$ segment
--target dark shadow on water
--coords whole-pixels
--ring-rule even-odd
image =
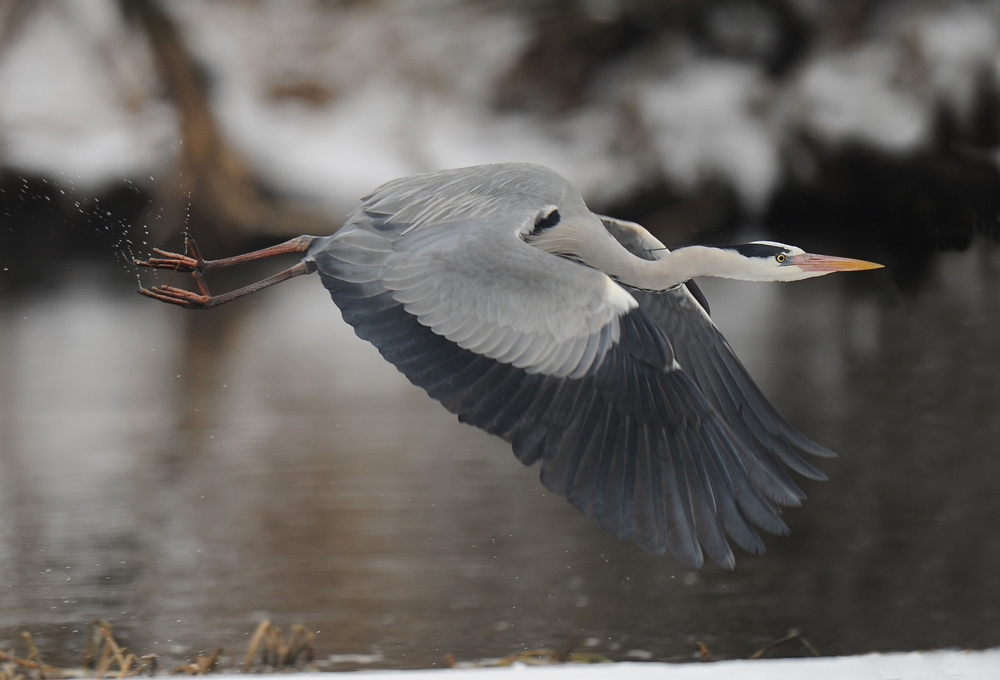
[[[123,269],[63,260],[38,287],[0,286],[0,399],[0,638],[13,642],[22,626],[36,634],[53,661],[77,662],[87,620],[106,617],[129,647],[178,659],[222,646],[239,658],[258,619],[317,630],[318,654],[382,653],[381,667],[440,666],[446,652],[463,659],[506,655],[530,647],[574,648],[624,659],[635,649],[665,660],[694,660],[699,640],[718,658],[743,657],[797,628],[824,654],[1000,645],[1000,544],[993,535],[999,520],[1000,436],[1000,248],[975,241],[968,250],[937,255],[917,293],[900,293],[886,272],[835,276],[788,286],[705,281],[715,318],[768,395],[791,421],[842,456],[822,463],[829,483],[802,483],[809,500],[786,514],[792,535],[768,538],[764,557],[739,556],[734,573],[709,566],[698,572],[613,539],[539,484],[536,470],[522,468],[504,443],[463,425],[408,382],[345,326],[317,280],[298,280],[209,313],[184,312],[139,297]]]

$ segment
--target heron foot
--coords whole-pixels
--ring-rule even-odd
[[[166,285],[160,285],[150,289],[140,288],[138,292],[147,297],[168,303],[191,309],[207,309],[213,306],[213,296],[196,293],[183,289]]]
[[[158,248],[153,248],[153,252],[162,257],[153,257],[146,260],[134,259],[134,263],[138,266],[173,270],[179,272],[204,272],[207,262],[201,255],[199,248],[193,238],[185,234],[185,253],[176,253],[162,250]]]

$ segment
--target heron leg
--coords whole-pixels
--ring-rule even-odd
[[[169,269],[180,272],[204,272],[210,270],[244,263],[282,254],[307,251],[310,245],[318,237],[304,235],[274,246],[227,258],[215,260],[204,260],[195,241],[190,235],[185,234],[185,253],[175,253],[153,248],[153,252],[160,256],[144,260],[133,260],[139,266],[154,268]]]
[[[255,283],[221,295],[211,295],[204,276],[206,271],[253,261],[287,253],[305,252],[317,237],[304,235],[274,246],[232,257],[215,260],[205,260],[193,238],[185,233],[185,253],[174,253],[154,248],[154,253],[160,256],[144,260],[133,260],[139,266],[191,273],[199,289],[198,293],[167,285],[139,289],[140,294],[161,301],[192,309],[210,309],[300,275],[308,274],[317,270],[314,262],[304,262]]]
[[[167,285],[156,286],[150,289],[142,288],[138,291],[144,296],[190,309],[210,309],[298,276],[309,274],[317,270],[314,262],[309,261],[300,263],[268,278],[221,295],[211,295],[199,270],[194,270],[194,274],[200,290],[198,293]]]

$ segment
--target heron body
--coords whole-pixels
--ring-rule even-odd
[[[510,163],[437,172],[388,182],[366,198],[338,232],[323,238],[301,237],[291,249],[307,250],[303,261],[284,278],[316,270],[349,324],[409,379],[465,422],[507,440],[524,465],[540,462],[541,482],[611,533],[655,553],[671,552],[685,563],[700,567],[705,555],[731,569],[735,560],[726,536],[749,553],[762,553],[765,547],[754,526],[776,535],[788,532],[779,507],[799,505],[804,496],[785,468],[815,480],[826,476],[800,455],[833,456],[832,452],[800,434],[769,404],[709,317],[707,304],[691,278],[709,276],[771,281],[802,279],[835,271],[878,267],[862,261],[811,255],[791,246],[766,241],[725,248],[695,246],[669,251],[640,225],[592,214],[577,191],[558,174],[540,165]],[[190,307],[241,295],[210,297],[200,275],[214,264],[197,258],[186,265],[202,286],[202,296],[163,287],[146,294]]]

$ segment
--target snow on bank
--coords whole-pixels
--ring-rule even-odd
[[[514,160],[546,164],[570,178],[583,192],[611,200],[632,188],[634,176],[609,153],[614,131],[607,113],[598,107],[550,121],[527,114],[496,114],[491,108],[497,82],[523,53],[532,29],[513,12],[482,11],[456,0],[437,0],[415,4],[363,3],[334,12],[288,13],[284,5],[184,4],[170,7],[184,28],[191,49],[220,76],[213,92],[214,107],[232,141],[252,159],[254,166],[275,188],[309,197],[334,210],[350,204],[383,182],[399,177],[444,168]],[[272,95],[286,84],[316,83],[324,94],[319,102]]]
[[[0,52],[0,163],[26,172],[52,176],[59,182],[69,181],[82,191],[96,191],[107,183],[156,175],[171,162],[177,131],[175,112],[166,102],[149,96],[155,78],[151,58],[140,36],[129,30],[113,4],[100,0],[75,3],[41,4],[31,11]]]
[[[617,663],[611,664],[532,666],[518,665],[501,668],[454,669],[403,671],[365,671],[364,677],[457,680],[500,679],[530,675],[541,680],[601,680],[622,678],[632,680],[801,680],[805,678],[812,680],[928,680],[942,678],[973,680],[995,680],[1000,674],[1000,649],[978,652],[942,651],[915,653],[874,654],[861,656],[800,659],[748,660],[677,664],[655,663]],[[328,673],[294,675],[297,680],[323,680],[329,677]],[[215,680],[236,680],[245,676],[214,675]],[[289,678],[287,674],[270,676],[258,675],[254,678]]]
[[[450,0],[403,3],[378,1],[345,4],[198,2],[165,4],[211,82],[212,103],[224,133],[271,186],[338,212],[387,179],[433,169],[507,160],[539,161],[563,173],[597,204],[623,199],[636,189],[664,178],[679,192],[695,191],[706,182],[726,182],[751,212],[761,209],[782,179],[789,146],[804,132],[828,149],[856,141],[890,153],[909,153],[930,143],[938,110],[953,111],[960,123],[970,116],[984,83],[1000,84],[1000,0],[978,3],[903,3],[876,14],[848,40],[820,40],[786,78],[770,77],[755,60],[711,56],[690,37],[668,32],[595,68],[579,106],[555,116],[529,110],[497,111],[494,102],[505,78],[522,63],[541,29],[521,6]],[[114,0],[38,4],[0,52],[0,164],[34,173],[77,176],[78,188],[162,175],[169,170],[178,145],[176,116],[166,101],[142,32],[126,24]],[[723,25],[732,42],[774,43],[766,16],[756,22],[737,17]]]
[[[828,145],[846,141],[859,141],[887,151],[905,151],[915,148],[928,138],[931,122],[931,112],[913,91],[897,86],[899,66],[896,51],[884,45],[871,44],[848,51],[842,51],[817,58],[804,70],[797,87],[800,104],[795,109],[801,117],[801,125],[819,134]]]
[[[751,111],[768,87],[758,68],[730,61],[714,60],[699,60],[682,68],[672,77],[650,83],[640,94],[640,112],[653,137],[665,174],[684,190],[692,190],[707,180],[724,179],[732,186],[750,209],[761,209],[778,183],[780,170],[776,140],[762,119]]]

